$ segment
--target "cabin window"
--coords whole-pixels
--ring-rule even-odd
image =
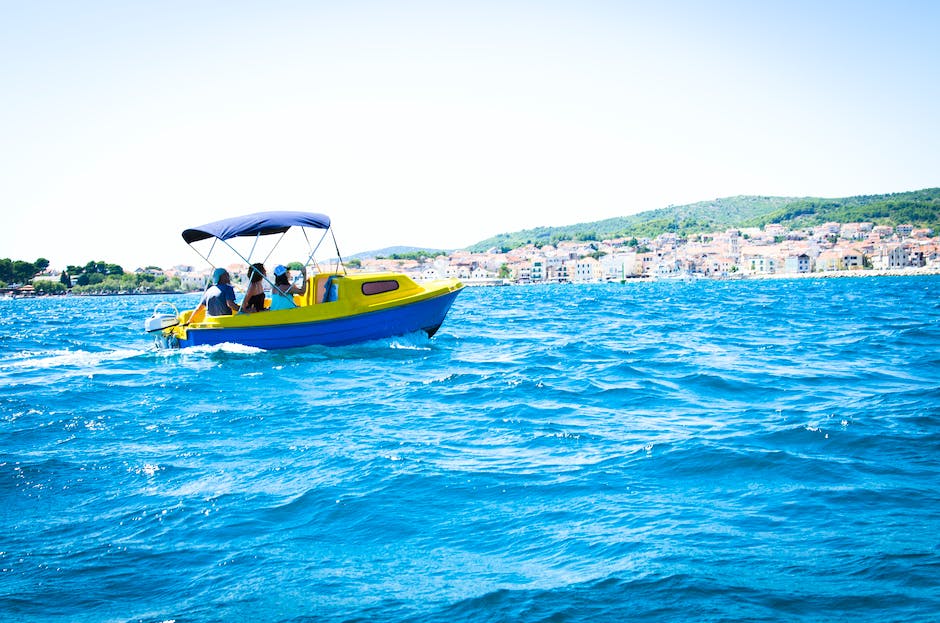
[[[381,281],[374,281],[363,283],[361,287],[362,293],[365,295],[375,295],[396,290],[400,287],[398,281],[392,280],[383,280]]]

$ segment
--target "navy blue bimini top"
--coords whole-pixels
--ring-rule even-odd
[[[276,211],[274,212],[262,212],[221,220],[197,227],[184,230],[181,235],[187,244],[213,237],[224,241],[239,236],[248,236],[265,235],[282,233],[295,226],[328,229],[331,223],[330,218],[324,214],[288,211]]]

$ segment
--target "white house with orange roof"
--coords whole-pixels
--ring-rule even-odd
[[[858,249],[854,247],[849,247],[842,250],[842,268],[846,270],[855,270],[864,268],[865,260],[864,254]]]
[[[827,272],[841,270],[842,266],[842,253],[840,249],[827,249],[822,251],[816,259],[816,270]]]
[[[706,276],[713,277],[723,277],[729,275],[733,270],[735,263],[730,257],[724,256],[717,253],[709,253],[704,258],[702,264],[702,271]]]

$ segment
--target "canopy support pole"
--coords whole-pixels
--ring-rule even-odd
[[[314,257],[316,253],[323,241],[326,235],[327,231],[331,231],[331,229],[325,230],[319,241],[316,246],[312,248],[312,250],[305,263],[305,265],[311,265],[315,267],[317,272],[320,272],[320,268],[318,263]],[[309,239],[307,236],[306,228],[303,228],[304,235],[306,240],[308,244],[308,248],[311,247]]]
[[[340,253],[333,228],[331,226],[330,230],[329,230],[332,236],[337,257],[337,268],[342,267],[344,276],[348,274]]]

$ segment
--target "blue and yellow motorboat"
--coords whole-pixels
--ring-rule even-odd
[[[308,277],[304,296],[293,295],[294,308],[224,316],[206,316],[204,309],[164,312],[165,305],[158,305],[152,317],[145,321],[145,330],[158,335],[157,344],[169,348],[232,343],[267,349],[277,349],[316,345],[339,346],[419,332],[434,336],[463,286],[456,278],[419,283],[402,273],[351,273],[346,270],[337,248],[335,269],[322,271],[314,259],[315,253],[331,228],[330,218],[323,214],[299,212],[263,212],[215,222],[185,230],[182,235],[188,245],[211,238],[222,242],[247,264],[251,264],[251,254],[244,255],[228,242],[237,238],[257,238],[262,236],[283,235],[293,228],[307,230],[324,230],[316,247],[311,249],[306,264],[315,268]],[[271,306],[269,297],[264,306]]]

